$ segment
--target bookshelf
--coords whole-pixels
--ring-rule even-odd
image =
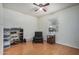
[[[22,42],[23,42],[23,29],[21,28],[4,28],[4,48],[6,48],[10,47],[10,45],[16,44]]]
[[[10,29],[8,28],[4,28],[4,33],[3,38],[4,36],[4,40],[3,44],[4,48],[6,48],[10,47]]]

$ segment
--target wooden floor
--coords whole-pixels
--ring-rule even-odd
[[[4,55],[79,55],[79,49],[77,49],[66,46],[58,44],[49,44],[45,42],[43,44],[41,43],[36,43],[29,42],[25,43],[21,44],[23,43],[21,43],[13,46],[9,48],[4,50]]]

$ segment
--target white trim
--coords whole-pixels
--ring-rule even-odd
[[[75,48],[79,49],[79,47],[77,47],[77,46],[66,43],[55,42],[58,44],[64,45],[67,46],[74,48]]]

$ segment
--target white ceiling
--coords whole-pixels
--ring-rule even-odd
[[[46,6],[47,12],[41,11],[39,11],[35,12],[35,9],[40,7],[34,5],[31,3],[4,3],[3,6],[4,8],[8,8],[14,10],[25,14],[29,14],[37,17],[41,16],[52,13],[57,12],[57,11],[62,10],[69,7],[76,5],[79,5],[76,3],[50,3],[50,5],[48,6]]]

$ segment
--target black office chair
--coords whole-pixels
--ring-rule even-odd
[[[33,38],[33,43],[43,43],[43,37],[42,32],[35,32],[35,36]]]

